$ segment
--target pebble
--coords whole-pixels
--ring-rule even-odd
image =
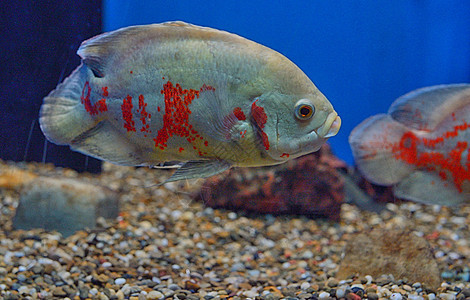
[[[306,289],[310,288],[310,283],[306,282],[303,282],[300,287],[302,290],[306,290]]]
[[[455,294],[447,293],[440,293],[439,296],[440,299],[447,300],[454,300],[456,299],[456,295]]]
[[[147,294],[146,299],[163,299],[165,297],[161,292],[157,291],[151,291]]]
[[[339,298],[344,298],[346,294],[347,287],[345,286],[340,286],[340,287],[336,289],[336,297]]]
[[[403,297],[402,296],[400,293],[392,293],[390,297],[390,300],[402,300]]]
[[[360,296],[354,293],[349,293],[346,295],[346,299],[349,300],[360,300],[361,298]]]
[[[168,187],[151,187],[159,177],[155,172],[165,178],[166,171],[110,166],[105,166],[103,175],[81,175],[51,168],[47,171],[51,176],[64,177],[71,175],[102,186],[115,187],[120,193],[122,208],[115,221],[100,219],[98,229],[80,231],[66,238],[59,234],[42,230],[14,231],[9,227],[18,201],[18,194],[0,190],[0,277],[0,298],[9,299],[31,298],[38,299],[66,298],[74,299],[156,299],[173,298],[194,300],[199,299],[233,299],[254,298],[267,300],[344,298],[358,300],[362,297],[374,300],[380,299],[421,300],[451,299],[462,300],[470,296],[470,284],[466,279],[470,272],[465,268],[470,262],[470,233],[464,229],[470,227],[470,207],[465,205],[457,210],[443,207],[436,211],[431,207],[418,204],[409,205],[397,203],[389,206],[394,212],[387,210],[379,214],[361,211],[349,204],[342,204],[342,212],[350,216],[337,223],[297,216],[249,215],[243,212],[205,208],[203,203],[191,200],[187,195],[197,191],[197,184],[175,183]],[[419,279],[397,278],[373,274],[346,278],[335,277],[344,247],[353,233],[366,231],[376,226],[385,230],[400,229],[409,225],[411,232],[426,240],[432,246],[441,271],[450,273],[438,289],[431,289]],[[0,160],[0,173],[4,165]]]
[[[63,289],[62,287],[57,287],[53,289],[52,294],[57,297],[65,297],[67,294]]]

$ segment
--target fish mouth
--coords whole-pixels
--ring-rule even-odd
[[[335,136],[338,132],[341,126],[341,118],[336,114],[338,113],[334,112],[329,115],[323,125],[316,130],[317,135],[320,137],[325,138],[329,138]]]

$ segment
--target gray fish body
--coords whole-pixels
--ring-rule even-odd
[[[350,135],[349,140],[357,166],[366,178],[379,185],[394,185],[394,192],[397,197],[424,203],[444,205],[455,205],[470,200],[470,84],[455,84],[428,87],[411,92],[397,99],[391,106],[388,114],[382,114],[370,117],[357,126]]]
[[[199,162],[188,165],[185,178],[197,177],[189,174],[195,168],[201,170],[201,162],[207,162],[204,175],[211,175],[232,166],[255,166],[276,164],[316,150],[331,136],[336,134],[340,125],[340,119],[328,101],[301,70],[281,54],[256,43],[230,33],[178,22],[129,27],[100,35],[84,42],[78,51],[83,62],[70,76],[44,99],[40,117],[41,127],[47,138],[55,143],[70,145],[73,149],[98,158],[125,165],[155,165],[166,161]],[[310,108],[314,113],[308,116]]]

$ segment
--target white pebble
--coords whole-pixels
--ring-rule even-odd
[[[102,265],[103,268],[108,268],[112,266],[113,265],[109,262],[104,262]]]
[[[228,215],[227,215],[230,220],[234,220],[237,219],[237,214],[234,212],[229,212]]]
[[[391,295],[392,294],[390,290],[388,288],[379,286],[378,285],[377,289],[379,297],[387,297]]]
[[[31,294],[30,293],[30,289],[26,286],[22,286],[18,289],[18,293],[21,295]]]
[[[310,259],[314,257],[314,255],[312,251],[308,250],[307,250],[303,252],[302,257],[304,259]]]
[[[311,285],[307,282],[303,282],[300,287],[301,287],[302,290],[305,290],[309,288],[310,286]]]
[[[124,278],[116,278],[115,280],[115,284],[118,285],[122,285],[126,283],[126,279]]]
[[[27,270],[25,266],[19,266],[18,268],[18,272],[23,272]]]
[[[366,285],[367,284],[371,284],[373,279],[371,275],[366,275],[365,278],[367,281]]]
[[[339,300],[339,298],[343,298],[345,296],[347,287],[345,286],[340,286],[336,291],[336,296]]]
[[[408,300],[423,300],[425,299],[421,296],[413,294],[409,294],[411,295],[408,295]]]
[[[93,295],[94,296],[96,296],[98,294],[98,290],[95,288],[93,288],[89,290],[89,293]]]
[[[182,216],[182,212],[178,210],[175,210],[171,212],[171,214],[172,218],[177,220],[178,219]]]
[[[258,296],[258,292],[253,287],[253,289],[243,292],[243,294],[241,294],[249,298],[256,298],[254,297]]]
[[[456,260],[461,258],[460,254],[459,254],[455,252],[450,252],[448,255],[449,258],[453,260]]]
[[[402,296],[400,293],[392,293],[391,297],[390,295],[390,300],[402,300],[403,297]]]
[[[431,294],[427,294],[427,296],[428,300],[435,300],[436,299],[436,295],[433,293],[429,293]]]
[[[330,297],[330,293],[326,292],[322,292],[318,295],[319,299],[326,299]]]
[[[151,291],[146,295],[147,300],[148,299],[163,299],[165,297],[161,292],[157,291],[153,291],[155,290]]]
[[[292,265],[288,262],[284,262],[282,265],[282,268],[287,269]]]
[[[444,300],[455,300],[456,298],[457,297],[453,294],[449,293],[440,293],[439,295],[439,299],[440,298]]]

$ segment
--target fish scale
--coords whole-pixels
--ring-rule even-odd
[[[455,84],[436,86],[420,89],[403,96],[395,101],[391,106],[388,114],[374,116],[364,121],[353,130],[349,139],[358,168],[370,181],[380,185],[394,185],[395,195],[401,198],[425,203],[445,205],[455,205],[470,200],[470,84]]]
[[[123,165],[166,165],[165,162],[176,162],[182,166],[168,181],[211,176],[234,166],[261,166],[278,164],[299,156],[318,150],[325,141],[339,131],[341,120],[330,103],[300,69],[280,53],[231,33],[180,22],[169,22],[160,24],[133,26],[102,34],[83,42],[78,51],[82,59],[81,65],[53,91],[44,100],[40,113],[41,128],[49,140],[100,159]],[[309,113],[307,118],[296,113],[301,105]]]

